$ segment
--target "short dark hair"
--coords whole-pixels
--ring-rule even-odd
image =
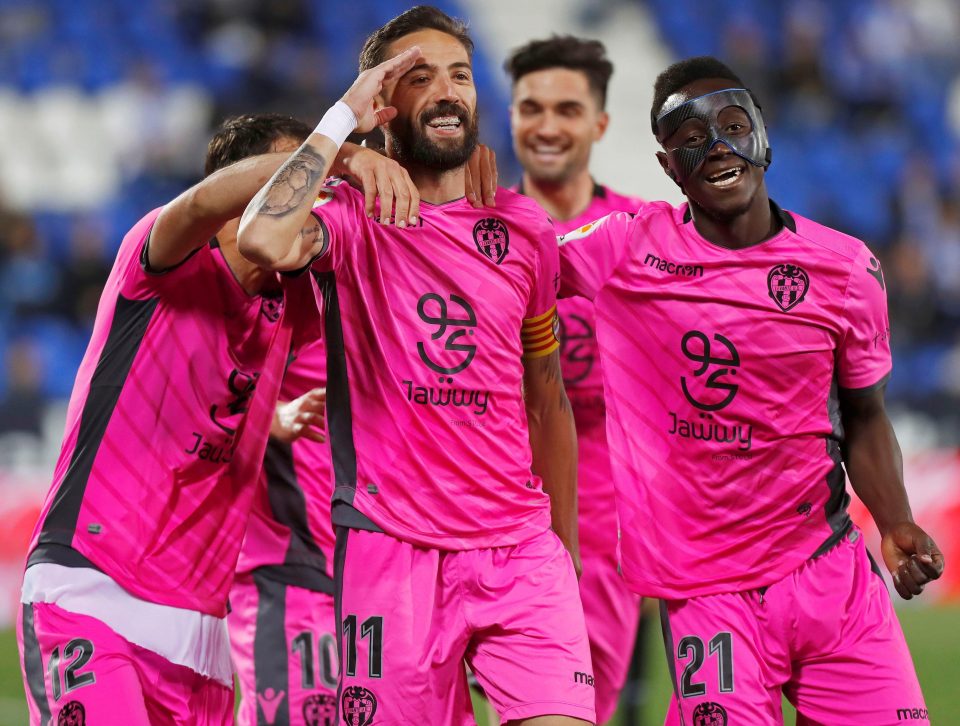
[[[423,30],[431,29],[440,31],[456,38],[466,49],[468,56],[472,57],[474,45],[469,35],[467,24],[462,20],[453,18],[434,6],[418,5],[406,11],[388,22],[365,39],[359,58],[359,68],[361,72],[374,67],[386,60],[387,47],[394,41],[413,33]]]
[[[707,78],[718,78],[730,80],[739,87],[745,88],[745,85],[738,75],[724,63],[712,56],[698,56],[676,62],[663,71],[657,78],[654,85],[654,95],[651,110],[651,124],[654,135],[658,134],[657,119],[664,104],[669,97],[685,86],[695,81]]]
[[[268,113],[241,115],[229,118],[222,122],[215,132],[208,145],[205,162],[205,176],[247,157],[267,153],[274,142],[284,136],[303,141],[313,132],[312,127],[293,117],[280,114]]]
[[[534,40],[514,50],[504,64],[504,68],[511,77],[514,84],[525,75],[537,71],[554,68],[564,68],[582,72],[587,78],[590,88],[597,96],[600,102],[600,109],[605,108],[608,84],[614,69],[613,64],[607,59],[605,46],[598,40],[585,39],[570,35],[559,36],[555,35],[547,39]]]

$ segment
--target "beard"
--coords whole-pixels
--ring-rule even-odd
[[[445,172],[461,167],[467,162],[478,145],[479,123],[478,111],[475,109],[472,115],[460,104],[444,101],[422,112],[414,123],[406,119],[397,118],[389,124],[387,134],[392,140],[397,161],[406,166],[418,166]],[[437,118],[451,116],[457,117],[464,132],[461,139],[451,139],[446,142],[436,142],[427,136],[425,129],[430,121]]]

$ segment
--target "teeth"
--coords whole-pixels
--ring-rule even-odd
[[[740,166],[732,169],[727,170],[714,174],[707,178],[708,182],[716,186],[726,186],[735,182],[743,172],[743,170]]]
[[[427,124],[432,127],[459,126],[461,121],[456,117],[440,117],[432,120]]]

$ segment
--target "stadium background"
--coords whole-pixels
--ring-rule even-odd
[[[209,130],[226,115],[247,111],[284,111],[313,123],[355,77],[357,52],[365,33],[410,6],[398,0],[0,0],[0,532],[0,726],[27,723],[12,631],[23,553],[57,454],[67,399],[89,332],[103,281],[124,231],[138,218],[198,179]],[[779,204],[865,239],[884,263],[892,322],[895,370],[887,398],[907,459],[908,483],[917,517],[934,533],[954,568],[960,567],[960,101],[960,3],[951,0],[550,0],[442,0],[439,7],[470,20],[477,46],[475,73],[481,101],[482,139],[496,149],[503,182],[513,183],[519,176],[510,148],[507,114],[509,87],[499,65],[509,48],[555,31],[602,38],[616,67],[610,93],[611,129],[595,152],[595,177],[621,191],[679,202],[680,196],[655,164],[648,120],[653,77],[675,57],[708,53],[727,60],[759,94],[775,152],[768,185]],[[900,607],[935,724],[960,724],[952,694],[960,677],[960,579],[955,568],[950,579],[930,587],[920,602]],[[651,714],[660,713],[665,678],[661,651],[649,660],[655,673]]]

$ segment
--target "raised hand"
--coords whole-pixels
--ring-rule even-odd
[[[316,388],[287,403],[279,403],[276,408],[274,419],[270,432],[272,437],[286,443],[290,443],[301,437],[320,443],[325,441],[324,417],[326,394],[326,388]]]
[[[349,106],[358,120],[355,132],[366,133],[396,117],[398,111],[391,106],[376,109],[373,100],[381,91],[386,82],[398,78],[415,66],[416,62],[423,59],[419,46],[413,46],[405,51],[371,69],[361,72],[350,88],[340,99]]]
[[[468,199],[474,208],[481,208],[482,206],[495,207],[495,199],[498,183],[498,176],[495,154],[491,148],[480,143],[466,164],[465,185],[465,192]]]
[[[364,193],[366,215],[372,218],[376,212],[376,201],[380,201],[380,223],[388,225],[391,221],[391,212],[398,227],[413,226],[417,223],[420,199],[419,192],[406,170],[397,162],[389,158],[379,151],[345,143],[334,167],[334,173],[345,178],[350,184]]]
[[[889,530],[882,538],[881,549],[884,561],[893,578],[895,587],[900,596],[908,600],[921,593],[927,583],[940,577],[944,568],[944,556],[932,539],[923,529],[911,522],[902,522]]]

